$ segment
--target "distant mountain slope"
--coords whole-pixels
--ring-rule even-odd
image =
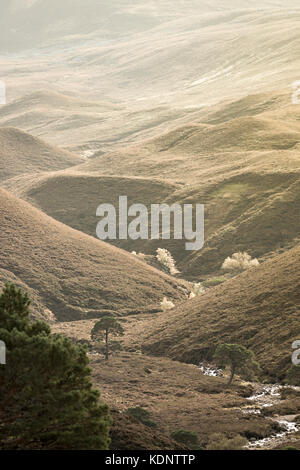
[[[225,102],[213,107],[195,110],[190,116],[190,122],[163,133],[156,137],[119,150],[114,150],[91,160],[74,169],[83,172],[100,172],[104,174],[113,175],[153,177],[190,183],[200,182],[204,184],[219,177],[230,177],[244,172],[288,171],[299,170],[300,129],[299,120],[300,106],[290,105],[290,96],[277,90],[277,92],[254,95],[238,100]]]
[[[9,102],[4,106],[0,106],[0,126],[10,127],[13,126],[28,132],[37,137],[45,138],[49,142],[64,147],[71,144],[73,148],[80,144],[99,138],[99,126],[105,126],[105,120],[113,116],[122,111],[122,107],[116,104],[104,101],[88,101],[82,100],[64,93],[59,93],[49,90],[39,90],[32,93],[27,94],[18,99]],[[92,142],[88,147],[93,146]]]
[[[158,247],[165,247],[171,251],[182,274],[194,280],[218,272],[225,258],[238,250],[247,251],[253,256],[264,259],[291,247],[298,243],[299,238],[300,168],[299,152],[300,148],[300,107],[291,105],[289,96],[284,92],[277,91],[249,96],[235,101],[228,101],[211,108],[207,114],[199,110],[195,114],[206,123],[196,121],[130,147],[99,155],[60,173],[18,176],[2,184],[16,195],[27,200],[58,220],[93,236],[96,224],[95,209],[101,202],[111,202],[116,205],[119,195],[128,195],[130,202],[155,203],[205,203],[205,245],[199,252],[191,253],[185,250],[182,241],[160,240],[114,241],[116,245],[129,251],[135,250],[153,255]]]
[[[191,110],[182,108],[171,108],[167,106],[132,106],[132,103],[120,104],[114,101],[92,100],[82,100],[68,94],[55,92],[50,90],[41,90],[29,93],[0,107],[0,126],[11,127],[16,127],[37,137],[42,138],[55,145],[76,151],[89,158],[97,151],[101,153],[121,145],[138,140],[142,140],[158,135],[176,125],[177,121],[184,122],[190,119]]]
[[[100,37],[109,39],[121,37],[129,34],[145,31],[163,22],[176,19],[181,15],[190,15],[198,11],[203,14],[214,11],[219,12],[235,9],[262,7],[275,7],[282,6],[283,2],[279,0],[270,1],[265,0],[263,4],[247,0],[232,1],[224,3],[219,0],[202,1],[200,7],[197,1],[191,0],[187,3],[182,0],[173,1],[165,0],[160,2],[159,7],[153,0],[142,6],[138,0],[86,0],[83,5],[82,0],[64,0],[63,4],[57,0],[48,1],[44,0],[6,0],[3,9],[1,21],[1,42],[6,49],[20,49],[36,45],[47,40],[61,38],[67,35],[85,34],[97,31]],[[297,6],[296,0],[286,0],[289,6]]]
[[[161,202],[174,203],[205,203],[205,245],[201,251],[193,253],[186,252],[181,241],[138,241],[135,246],[144,253],[153,254],[158,246],[163,246],[170,250],[177,261],[180,270],[184,275],[195,278],[218,272],[225,258],[238,250],[247,251],[253,256],[263,258],[273,255],[298,243],[299,238],[300,178],[300,162],[299,158],[300,142],[299,108],[291,105],[285,94],[269,93],[226,103],[210,111],[206,117],[207,123],[194,122],[136,145],[96,157],[82,165],[74,167],[72,171],[80,173],[132,176],[163,179],[170,182],[184,183],[166,198],[161,197]],[[133,250],[132,246],[120,245]]]
[[[223,261],[237,251],[247,251],[254,257],[263,258],[273,256],[277,252],[281,252],[299,242],[300,224],[298,215],[300,207],[300,172],[249,172],[245,172],[230,178],[219,179],[219,181],[189,186],[174,193],[167,202],[171,203],[176,201],[182,204],[193,202],[202,202],[205,206],[205,245],[200,251],[187,253],[182,250],[182,245],[173,243],[168,246],[177,260],[180,270],[196,277],[215,272],[220,272]]]
[[[300,337],[299,307],[300,303],[300,280],[299,275],[300,253],[300,244],[298,246],[256,268],[251,269],[217,287],[210,289],[203,295],[192,300],[179,304],[176,308],[158,316],[144,325],[144,333],[138,335],[138,341],[146,352],[156,355],[166,355],[175,359],[196,364],[203,359],[211,360],[213,352],[218,344],[223,342],[238,343],[250,348],[255,352],[265,372],[271,378],[283,378],[284,374],[291,364],[292,342]]]
[[[153,1],[143,4],[138,0],[90,0],[84,3],[80,0],[65,0],[62,5],[57,1],[38,0],[31,8],[5,12],[0,18],[1,67],[3,79],[7,80],[9,97],[19,97],[24,93],[36,91],[36,86],[59,91],[69,90],[78,96],[101,100],[104,96],[110,100],[142,106],[172,105],[178,107],[200,107],[217,103],[225,99],[242,97],[249,94],[283,88],[290,91],[292,82],[299,79],[299,34],[300,10],[298,0],[228,1],[217,0],[213,2],[173,0]],[[20,51],[15,57],[9,57],[7,51]]]
[[[0,215],[0,243],[1,247],[0,258],[1,268],[13,274],[36,292],[45,306],[53,312],[58,319],[71,320],[88,317],[95,318],[103,311],[118,313],[148,311],[157,308],[164,295],[179,299],[183,297],[182,291],[177,288],[177,281],[150,267],[135,257],[112,246],[76,231],[52,219],[23,201],[19,200],[4,190],[0,189],[1,210]]]
[[[63,169],[82,162],[84,159],[76,155],[52,146],[38,138],[34,137],[29,134],[14,128],[0,128],[0,181],[22,174],[30,172],[36,172]]]
[[[181,128],[155,139],[154,144],[160,148],[160,152],[171,151],[177,153],[187,152],[191,154],[206,152],[235,151],[276,150],[281,149],[285,150],[294,148],[300,141],[300,125],[296,122],[290,122],[286,123],[283,121],[267,119],[259,116],[251,117],[243,117],[235,118],[220,124],[206,126],[202,124],[188,126]]]

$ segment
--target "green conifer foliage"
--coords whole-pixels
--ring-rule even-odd
[[[91,372],[88,366],[88,358],[84,346],[75,345],[68,339],[59,335],[52,335],[48,325],[40,321],[32,322],[29,318],[29,297],[13,285],[7,284],[0,296],[0,338],[6,345],[6,364],[0,364],[0,449],[109,449],[110,414],[107,405],[99,403],[99,392],[93,389],[91,382]]]

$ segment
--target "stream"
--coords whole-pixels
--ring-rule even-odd
[[[284,388],[292,388],[296,390],[300,388],[275,384],[267,384],[251,383],[254,389],[254,394],[246,399],[251,403],[249,407],[247,406],[242,409],[242,413],[253,414],[261,414],[261,410],[266,407],[269,407],[280,402],[281,392]],[[297,415],[288,415],[284,416],[268,417],[265,418],[276,422],[280,425],[281,430],[272,436],[258,440],[250,441],[246,448],[251,449],[270,449],[289,442],[289,435],[300,430],[300,426],[294,420]]]
[[[277,384],[264,384],[251,382],[247,384],[252,386],[254,391],[252,395],[246,399],[249,404],[241,408],[242,413],[247,414],[253,414],[260,415],[263,409],[281,402],[281,391],[285,388],[291,388],[295,390],[300,390],[300,387],[288,386]],[[286,443],[288,445],[290,435],[300,430],[300,424],[294,421],[297,415],[285,415],[287,416],[266,417],[264,418],[276,422],[280,425],[281,430],[273,435],[266,438],[255,440],[251,439],[245,447],[247,449],[261,449],[270,450],[278,446]],[[223,376],[222,370],[217,369],[210,365],[199,364],[199,367],[204,375],[215,377],[219,376]]]

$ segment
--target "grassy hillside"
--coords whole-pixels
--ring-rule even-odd
[[[139,251],[151,255],[160,247],[165,247],[171,251],[183,275],[193,279],[218,273],[225,258],[237,251],[248,251],[252,256],[264,259],[298,243],[299,238],[299,224],[298,215],[300,204],[299,172],[280,172],[272,173],[244,173],[234,177],[200,185],[190,185],[186,186],[143,178],[107,177],[88,174],[76,174],[67,171],[59,173],[20,176],[4,182],[4,187],[42,210],[52,217],[74,228],[94,237],[97,223],[96,209],[100,203],[111,203],[118,209],[118,196],[128,195],[128,204],[142,203],[149,207],[153,203],[205,203],[205,246],[198,252],[187,252],[184,246],[185,240],[117,240],[112,243],[129,251]]]
[[[297,107],[291,107],[286,95],[278,92],[252,96],[238,101],[224,103],[207,116],[207,123],[192,123],[132,147],[102,155],[74,168],[78,173],[85,172],[92,174],[98,172],[109,175],[132,175],[163,180],[182,184],[165,198],[163,193],[160,202],[175,203],[205,203],[205,244],[203,249],[196,253],[186,252],[181,241],[149,241],[136,243],[137,249],[148,254],[153,254],[158,246],[164,246],[171,251],[184,275],[194,278],[218,272],[225,258],[238,250],[249,251],[252,256],[264,259],[296,244],[299,234],[298,214],[300,206],[299,171],[299,146],[300,132]],[[136,249],[129,245],[120,244],[127,249]],[[223,121],[212,124],[208,121]]]
[[[143,424],[135,418],[125,413],[123,413],[116,409],[111,409],[110,413],[113,420],[111,431],[111,441],[110,450],[131,450],[135,451],[140,450],[182,450],[185,446],[181,444],[181,445],[163,433]]]
[[[196,298],[179,304],[176,308],[160,315],[143,325],[143,334],[141,329],[130,332],[130,338],[136,338],[135,342],[141,346],[143,351],[151,354],[170,357],[179,360],[196,364],[205,359],[211,360],[217,344],[226,342],[238,343],[250,348],[254,351],[263,368],[264,373],[271,379],[283,379],[286,371],[291,365],[292,342],[300,337],[299,310],[299,275],[300,245],[257,267],[253,268]]]
[[[143,203],[148,207],[153,203],[157,203],[166,198],[180,186],[173,183],[163,182],[158,180],[132,177],[133,178],[101,176],[66,172],[45,173],[40,175],[26,175],[14,178],[4,183],[4,187],[19,197],[25,199],[52,217],[74,228],[90,235],[96,236],[96,226],[99,219],[96,215],[96,209],[99,204],[108,203],[113,204],[118,214],[119,196],[127,195],[128,199],[128,207],[135,203]],[[132,242],[123,241],[120,245],[124,248],[134,246]]]
[[[298,109],[283,109],[279,106],[271,115],[267,112],[252,116],[244,116],[230,119],[218,124],[202,123],[192,123],[165,133],[155,138],[127,148],[110,152],[95,158],[75,168],[79,171],[90,172],[99,172],[110,175],[136,176],[153,177],[188,183],[197,183],[206,184],[213,179],[232,176],[247,171],[271,171],[299,169],[299,161],[298,154],[300,138],[300,127],[297,118]]]
[[[88,157],[96,152],[100,154],[113,148],[157,135],[169,129],[172,124],[176,126],[177,121],[188,122],[193,111],[182,107],[156,106],[152,104],[145,105],[129,103],[120,103],[114,99],[105,100],[101,97],[96,100],[89,100],[79,99],[76,93],[57,92],[52,90],[48,88],[32,92],[8,102],[5,106],[0,106],[0,126],[11,126],[16,127],[33,135],[44,139],[55,145],[74,150]]]
[[[283,382],[291,365],[292,343],[300,338],[299,306],[300,222],[300,107],[292,103],[293,82],[300,80],[300,0],[147,0],[51,0],[7,0],[2,4],[0,20],[0,86],[6,88],[6,105],[0,105],[0,289],[8,280],[28,292],[32,301],[32,316],[49,322],[53,331],[86,344],[95,386],[112,411],[111,450],[163,449],[185,449],[170,438],[172,432],[181,429],[197,432],[200,445],[206,449],[213,434],[220,433],[224,448],[226,439],[241,436],[252,441],[279,433],[281,420],[299,421],[299,390],[283,388],[274,396],[265,384]],[[205,204],[205,245],[196,252],[185,251],[184,240],[116,240],[106,244],[96,238],[96,209],[100,203],[110,203],[117,207],[119,195],[127,195],[129,204]],[[252,348],[263,369],[258,382],[244,382],[237,374],[232,384],[227,386],[228,370],[213,378],[206,375],[198,365],[212,363],[217,344],[231,342]],[[106,361],[90,334],[95,323],[104,313],[119,316],[125,333],[121,340],[123,348]],[[234,277],[220,269],[225,258],[241,250],[260,260],[258,265]],[[169,249],[180,272],[173,277],[166,274],[154,255],[158,247]],[[147,427],[126,412],[134,406],[148,410],[155,427]],[[299,431],[267,441],[265,448],[276,448],[299,438]],[[192,286],[186,281],[203,282],[207,291],[187,301]],[[176,305],[163,313],[160,304],[165,296]],[[133,249],[147,256],[133,256]],[[260,403],[258,394],[269,396]]]
[[[1,27],[2,75],[10,80],[10,96],[16,98],[39,87],[61,92],[71,90],[75,95],[94,100],[110,99],[132,105],[146,106],[169,105],[179,107],[201,107],[219,102],[224,99],[240,97],[256,92],[262,92],[282,87],[288,90],[294,80],[298,80],[299,60],[299,28],[300,12],[297,0],[259,1],[239,1],[189,2],[165,0],[158,5],[154,0],[143,5],[137,0],[117,0],[113,2],[90,0],[83,5],[79,0],[66,0],[58,9],[55,1],[39,0],[30,8],[14,12],[4,11],[0,23]],[[11,57],[6,56],[8,50],[17,50],[16,55]],[[35,47],[35,55],[30,51],[18,52],[29,47]]]
[[[99,38],[119,39],[120,37],[149,30],[163,22],[175,20],[183,14],[185,16],[192,15],[198,12],[203,14],[215,11],[219,13],[233,9],[253,7],[253,1],[246,0],[232,1],[226,3],[215,0],[208,2],[202,2],[200,8],[198,2],[193,0],[187,5],[181,0],[173,2],[166,0],[161,2],[159,9],[153,0],[146,5],[141,6],[138,0],[115,0],[107,1],[87,0],[83,6],[80,0],[65,0],[63,6],[56,0],[50,4],[44,0],[7,0],[3,6],[3,17],[0,23],[2,32],[1,37],[3,44],[1,49],[8,50],[23,49],[46,41],[63,39],[67,35],[87,34],[97,31]],[[264,1],[264,8],[282,6],[282,1]],[[297,7],[295,0],[288,0],[289,6]],[[60,7],[60,15],[56,14]],[[257,1],[257,5],[262,6]]]
[[[15,128],[0,128],[0,181],[7,179],[20,174],[43,171],[58,170],[66,168],[79,163],[83,161],[83,159],[66,151],[54,147],[41,140]]]
[[[136,311],[150,311],[158,307],[164,295],[179,299],[183,297],[182,291],[178,289],[176,281],[138,260],[134,256],[72,229],[52,219],[28,204],[18,199],[1,189],[1,231],[0,235],[1,245],[1,268],[12,273],[36,292],[44,305],[60,320],[64,319],[68,320],[89,317],[97,317],[101,311],[121,313]]]
[[[108,202],[117,205],[119,195],[127,195],[130,203],[139,202],[148,205],[154,203],[205,203],[205,244],[203,249],[194,253],[186,252],[182,241],[117,241],[112,243],[129,251],[141,251],[152,256],[158,247],[165,247],[170,250],[184,276],[194,279],[218,274],[225,258],[238,250],[245,251],[263,260],[297,244],[299,235],[298,213],[300,206],[299,171],[299,153],[300,131],[297,106],[291,107],[286,93],[275,92],[257,95],[220,105],[208,114],[206,123],[193,123],[166,133],[132,147],[104,154],[63,172],[47,174],[18,176],[2,184],[18,196],[27,200],[58,220],[90,235],[95,235],[96,218],[95,211],[99,203]]]
[[[173,243],[172,250],[181,270],[194,276],[199,276],[219,271],[225,258],[238,251],[247,251],[254,257],[264,258],[283,251],[299,242],[299,220],[298,216],[300,205],[300,183],[299,172],[251,173],[246,173],[207,185],[197,185],[180,190],[173,194],[170,203],[174,201],[182,203],[201,202],[205,204],[205,244],[202,250],[192,253],[187,253],[182,250],[182,245]]]
[[[9,102],[0,108],[0,125],[5,127],[12,126],[21,129],[26,132],[30,133],[36,137],[44,138],[50,143],[64,147],[71,146],[83,152],[92,148],[98,151],[100,143],[97,143],[98,139],[102,144],[108,142],[118,135],[118,129],[113,130],[108,126],[106,121],[110,119],[120,119],[120,115],[124,114],[123,107],[115,103],[101,100],[95,101],[84,100],[66,93],[59,93],[54,91],[41,89],[25,95],[15,100]]]

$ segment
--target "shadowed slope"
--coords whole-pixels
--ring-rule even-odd
[[[128,196],[128,206],[138,203],[145,204],[148,208],[152,204],[162,202],[181,186],[173,183],[164,182],[152,179],[116,177],[74,173],[70,171],[59,172],[34,175],[25,175],[13,178],[2,185],[18,197],[26,200],[57,220],[89,235],[96,236],[96,226],[99,219],[96,215],[96,209],[99,204],[108,203],[113,204],[118,214],[119,196]],[[116,244],[120,244],[123,248],[127,246],[134,246],[134,242],[125,240],[121,242],[116,240]]]
[[[147,311],[157,308],[164,295],[179,299],[183,297],[183,293],[177,289],[177,281],[148,266],[129,254],[70,228],[58,222],[1,189],[0,194],[1,205],[0,222],[1,226],[0,239],[1,250],[0,257],[1,268],[12,273],[38,293],[43,303],[60,319],[68,320],[89,317],[96,318],[101,311],[113,312],[117,313]]]
[[[139,332],[138,341],[145,352],[157,355],[166,355],[175,359],[196,364],[203,359],[211,359],[217,344],[226,342],[242,344],[255,352],[266,374],[273,378],[283,378],[284,374],[291,364],[292,342],[300,337],[300,321],[299,317],[300,289],[299,267],[300,261],[300,244],[291,250],[257,267],[253,268],[215,288],[210,289],[203,295],[192,300],[179,304],[178,307],[148,322],[143,327],[145,333]],[[138,332],[130,332],[133,336]]]

